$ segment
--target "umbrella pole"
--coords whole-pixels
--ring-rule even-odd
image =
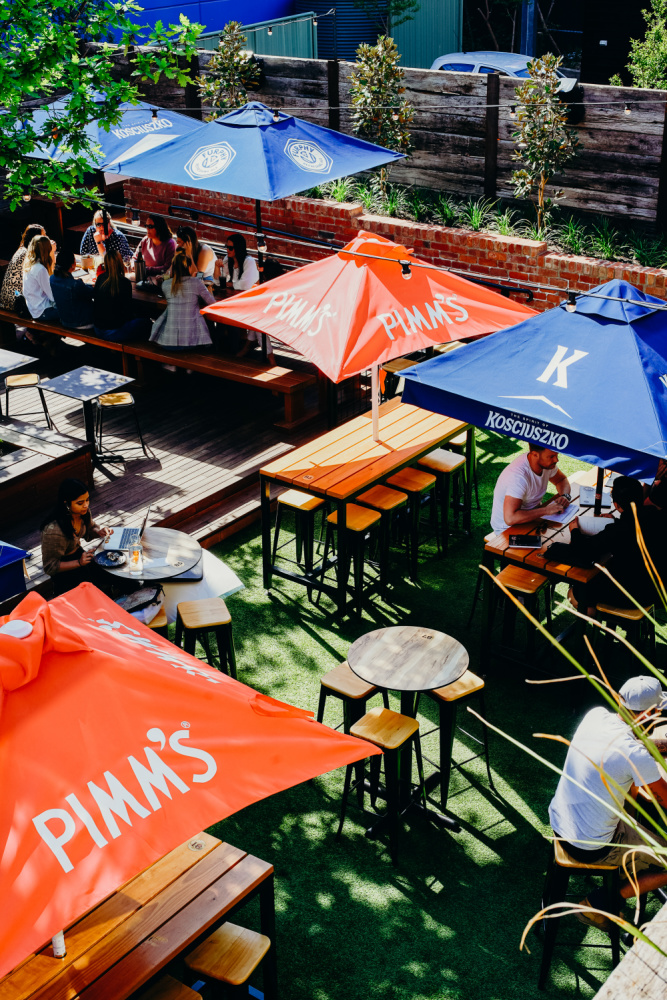
[[[379,429],[379,388],[378,365],[373,365],[371,369],[371,384],[372,406],[372,434],[374,442],[380,442]]]
[[[256,229],[258,233],[262,233],[261,203],[259,199],[255,199]],[[264,252],[257,246],[259,278],[259,284],[263,283],[264,279],[263,268],[264,270]],[[261,335],[261,354],[262,360],[265,364],[267,360],[267,340],[266,336],[263,332]]]
[[[594,516],[598,518],[601,514],[602,504],[602,499],[604,476],[604,467],[597,467],[597,475],[595,495]]]

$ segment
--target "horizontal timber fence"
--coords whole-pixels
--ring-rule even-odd
[[[405,68],[405,97],[415,108],[413,139],[415,148],[410,158],[392,168],[392,180],[409,185],[447,191],[460,196],[513,198],[511,183],[514,121],[510,116],[518,79]],[[665,136],[666,91],[584,84],[567,96],[572,122],[580,142],[578,154],[562,177],[555,178],[554,187],[565,191],[560,206],[667,227],[667,140]],[[288,108],[307,120],[350,133],[350,74],[354,63],[265,56],[259,58],[263,71],[260,88],[251,95],[274,108]],[[171,80],[146,89],[147,96],[166,106],[186,107],[196,114],[199,100],[195,86],[180,88]],[[205,74],[212,53],[200,50],[194,70]]]
[[[539,310],[552,307],[565,298],[567,291],[584,291],[614,278],[626,280],[655,296],[667,299],[667,270],[610,262],[550,251],[546,242],[417,223],[365,214],[362,205],[340,203],[296,196],[262,204],[262,225],[290,234],[342,243],[349,241],[361,230],[382,235],[414,250],[416,255],[437,266],[449,267],[461,273],[501,283],[534,288],[534,301],[530,304]],[[255,205],[253,200],[142,180],[127,180],[124,185],[127,204],[143,212],[142,222],[149,213],[186,216],[198,210],[236,219],[246,222],[249,247],[254,249]],[[320,259],[327,249],[293,241],[267,233],[268,253],[292,255],[309,260]],[[203,216],[196,222],[199,236],[220,242],[224,234],[237,227],[221,222],[209,225]]]

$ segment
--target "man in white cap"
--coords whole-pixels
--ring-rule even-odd
[[[592,864],[605,863],[621,865],[627,851],[635,851],[627,858],[628,870],[639,870],[638,884],[641,895],[667,883],[667,873],[647,843],[647,837],[667,847],[667,842],[644,820],[645,826],[620,819],[613,810],[625,810],[624,794],[634,785],[648,788],[662,806],[667,806],[667,783],[664,772],[622,716],[602,707],[596,707],[588,712],[577,729],[569,747],[561,778],[549,808],[551,827],[567,852],[576,860]],[[619,691],[622,704],[634,721],[646,729],[658,718],[666,697],[658,680],[651,676],[643,675],[630,678]],[[593,893],[581,903],[618,913],[621,901],[607,900],[601,890]],[[581,914],[580,919],[608,931],[610,924],[607,919],[595,914]],[[621,899],[633,897],[636,892],[629,881],[621,887]],[[600,770],[604,772],[607,783],[602,780]]]

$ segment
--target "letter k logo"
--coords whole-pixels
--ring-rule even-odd
[[[574,350],[572,354],[566,358],[568,348],[560,345],[542,373],[536,380],[545,383],[549,381],[555,371],[557,375],[554,385],[558,387],[567,388],[567,367],[577,361],[588,355],[588,353],[580,350]]]

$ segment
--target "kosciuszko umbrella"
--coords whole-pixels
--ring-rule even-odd
[[[3,846],[0,867],[0,976],[120,885],[198,831],[256,801],[319,774],[376,753],[373,746],[315,723],[309,712],[273,700],[203,664],[138,623],[89,583],[48,603],[32,593],[6,618],[0,618],[0,842]]]
[[[430,346],[494,332],[535,315],[535,311],[496,292],[417,259],[410,250],[383,237],[362,231],[339,252],[202,310],[204,314],[220,322],[253,328],[294,347],[335,382],[371,368],[376,386],[377,367],[387,361]],[[377,390],[373,389],[374,418],[377,410]]]

